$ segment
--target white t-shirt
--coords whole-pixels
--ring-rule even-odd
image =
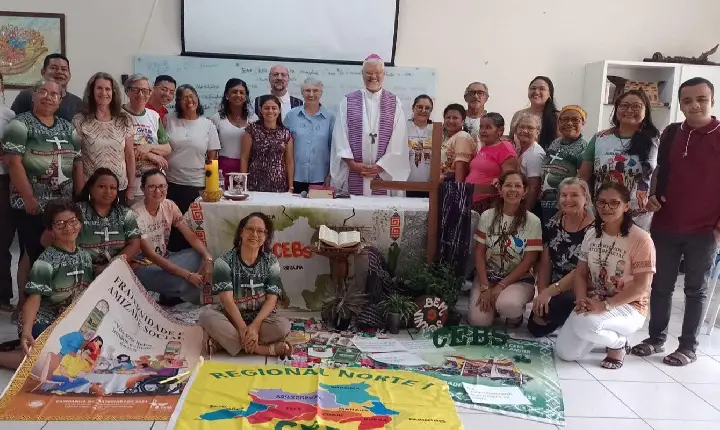
[[[2,136],[5,128],[11,120],[15,117],[15,113],[9,108],[5,106],[0,106],[0,143],[2,140]],[[0,175],[4,175],[9,173],[4,163],[0,159]]]
[[[175,114],[168,114],[165,119],[172,152],[168,160],[169,166],[167,174],[167,181],[175,184],[205,188],[205,163],[207,152],[220,149],[220,143],[217,128],[207,117],[200,117],[195,120],[178,119]]]
[[[430,166],[432,143],[432,124],[429,124],[424,127],[418,127],[412,120],[408,120],[407,131],[408,139],[410,170],[408,181],[414,181],[425,182],[430,180]]]
[[[467,129],[468,133],[472,136],[474,140],[479,141],[479,133],[480,123],[481,117],[474,118],[466,117],[464,123],[464,124]]]
[[[165,199],[160,205],[158,212],[154,217],[147,210],[143,200],[134,204],[132,208],[136,215],[137,223],[141,233],[141,238],[148,241],[153,247],[155,252],[162,257],[167,257],[167,245],[171,231],[171,227],[176,226],[183,221],[183,216],[178,206],[171,200]],[[140,256],[135,260],[149,263],[144,256]]]
[[[542,177],[542,167],[545,156],[545,152],[539,144],[535,142],[524,152],[520,155],[520,165],[522,173],[526,175],[529,178],[538,177]]]
[[[238,127],[231,123],[227,118],[221,118],[219,113],[217,113],[211,117],[211,120],[218,130],[220,145],[219,156],[235,159],[241,159],[241,139],[245,132],[245,127]],[[247,123],[249,124],[254,122],[258,119],[256,115],[252,114],[248,119]]]
[[[167,135],[160,121],[160,116],[155,110],[145,108],[142,114],[138,115],[132,113],[125,109],[125,111],[131,117],[134,128],[134,146],[143,145],[168,144],[168,140]],[[157,167],[145,160],[140,161],[136,160],[136,175],[134,195],[141,198],[143,195],[140,178],[145,171]]]

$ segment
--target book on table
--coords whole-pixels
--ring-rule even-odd
[[[312,199],[315,198],[327,198],[331,199],[335,197],[335,191],[334,187],[318,185],[310,185],[307,197]]]
[[[319,237],[320,241],[329,246],[337,248],[342,248],[353,247],[361,243],[361,236],[359,231],[349,231],[337,232],[324,225],[321,225],[319,231]]]

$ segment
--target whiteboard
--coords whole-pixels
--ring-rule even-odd
[[[343,96],[363,87],[361,65],[337,65],[317,63],[278,63],[274,62],[175,56],[143,56],[134,57],[134,72],[146,75],[153,82],[157,75],[166,74],[171,76],[176,80],[178,85],[191,84],[196,88],[207,117],[216,112],[222,99],[225,83],[230,78],[241,78],[248,84],[251,99],[269,93],[268,73],[271,67],[277,64],[281,64],[290,70],[289,92],[295,97],[302,98],[300,86],[307,77],[313,77],[320,80],[324,86],[321,104],[335,113]],[[384,87],[399,97],[402,102],[404,114],[410,119],[412,102],[417,95],[426,94],[434,98],[436,83],[435,70],[427,68],[387,67]],[[174,102],[167,109],[173,109]]]

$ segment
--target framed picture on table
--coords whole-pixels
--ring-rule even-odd
[[[65,14],[0,11],[0,72],[3,76],[4,86],[9,89],[21,89],[30,87],[42,78],[40,71],[42,67],[45,56],[54,53],[59,53],[65,55]]]

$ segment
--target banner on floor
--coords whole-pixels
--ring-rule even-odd
[[[184,386],[182,382],[163,382],[171,377],[193,369],[201,353],[203,331],[199,326],[177,321],[162,310],[139,283],[125,260],[118,259],[105,269],[73,306],[58,319],[53,326],[40,336],[31,354],[21,365],[0,401],[0,420],[167,420],[171,416]]]
[[[295,319],[292,324],[293,330],[290,337],[294,345],[291,357],[276,360],[280,363],[302,369],[335,368],[363,368],[405,370],[436,378],[447,383],[451,397],[458,406],[554,424],[564,425],[564,402],[554,362],[552,343],[509,338],[506,333],[486,328],[461,326],[445,328],[427,336],[417,335],[415,340],[396,341],[374,338],[374,334],[362,333],[359,344],[352,333],[333,333],[322,331],[322,325],[313,319]]]
[[[424,375],[400,370],[377,370],[358,368],[336,369],[303,369],[279,366],[256,367],[217,362],[205,362],[193,376],[167,427],[168,430],[221,429],[290,429],[294,428],[363,429],[405,429],[434,428],[451,430],[463,428],[445,382]]]

